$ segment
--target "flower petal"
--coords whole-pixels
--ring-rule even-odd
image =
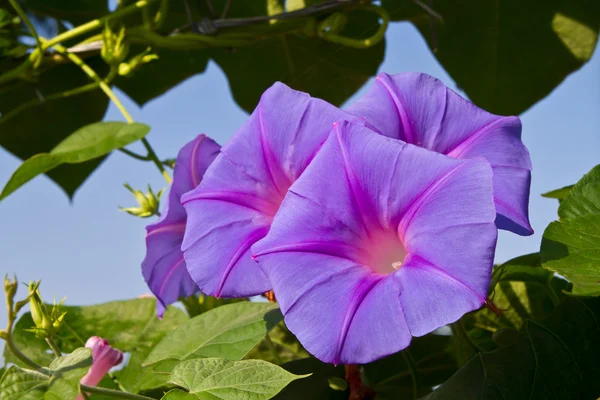
[[[197,286],[190,277],[185,265],[183,254],[180,249],[183,240],[186,223],[186,213],[180,202],[182,194],[194,188],[199,184],[206,169],[219,153],[219,145],[204,135],[199,135],[180,150],[175,164],[173,180],[162,216],[156,223],[147,226],[146,246],[147,250],[145,258],[142,263],[142,269],[143,275],[150,289],[157,299],[157,311],[159,315],[163,314],[166,306],[177,301],[179,297],[188,296],[198,291]]]
[[[222,149],[222,153],[208,170],[202,184],[184,197],[184,204],[189,216],[183,247],[190,275],[204,292],[217,296],[234,297],[255,295],[270,290],[270,284],[248,253],[249,247],[267,233],[272,219],[289,187],[302,173],[326,138],[333,123],[339,119],[356,118],[321,100],[312,98],[306,93],[295,91],[280,83],[276,83],[263,94],[259,104],[248,120]]]
[[[498,227],[523,235],[531,235],[533,231],[528,220],[529,176],[527,172],[532,169],[529,154],[521,140],[521,124],[519,118],[498,116],[484,111],[446,87],[442,82],[426,74],[414,73],[406,73],[392,76],[385,74],[379,75],[373,88],[347,111],[363,117],[381,133],[455,158],[464,159],[479,157],[485,157],[493,167],[510,167],[513,172],[510,180],[516,182],[507,187],[504,179],[495,179],[494,189],[498,207],[499,221],[509,219],[508,223],[500,223]],[[502,205],[508,205],[509,209]]]
[[[447,279],[452,297],[445,300],[456,306],[449,315],[462,314],[480,305],[488,285],[496,236],[491,169],[485,159],[459,160],[379,135],[364,126],[343,122],[335,125],[332,133],[303,175],[292,185],[275,218],[267,236],[252,247],[252,252],[271,282],[288,326],[311,353],[325,362],[366,363],[405,348],[410,342],[413,323],[416,332],[423,332],[418,323],[420,314],[411,314],[410,322],[402,297],[406,291],[406,304],[420,302],[419,306],[430,313],[447,312],[439,305],[427,308],[429,288],[407,284],[403,277],[405,266],[413,269],[422,254],[439,253],[434,260],[443,267],[434,267],[449,275],[445,270],[463,272],[458,263],[471,256],[467,265],[473,278],[464,277],[465,285]],[[410,253],[396,272],[392,268],[384,274],[372,264],[382,250],[388,251],[381,241],[391,232],[396,238],[396,247],[405,246]],[[434,325],[448,316],[433,314],[428,316]],[[409,274],[407,280],[421,279],[420,275]],[[425,326],[431,331],[442,325]],[[432,286],[436,289],[438,284],[434,275]],[[480,277],[487,277],[487,282],[481,284]]]

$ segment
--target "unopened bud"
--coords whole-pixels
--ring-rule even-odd
[[[119,65],[118,70],[119,75],[123,76],[127,76],[132,74],[145,64],[150,62],[159,58],[157,54],[152,53],[150,46],[145,51],[137,55],[132,58],[128,62],[124,62]]]
[[[4,282],[4,289],[6,296],[7,300],[10,300],[12,303],[12,300],[16,294],[18,285],[16,275],[12,281],[8,276],[9,275],[5,275]]]
[[[107,64],[112,65],[119,65],[127,57],[129,50],[129,46],[126,41],[125,28],[121,28],[118,34],[114,34],[107,23],[103,32],[103,44],[101,50],[101,55]]]
[[[132,215],[145,218],[155,215],[159,215],[159,208],[160,198],[163,192],[162,189],[155,194],[153,192],[149,184],[148,187],[148,192],[144,193],[141,191],[133,188],[127,184],[123,185],[133,194],[140,207],[130,207],[126,208],[120,207],[120,209]]]

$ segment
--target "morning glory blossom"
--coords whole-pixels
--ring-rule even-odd
[[[392,75],[382,73],[377,78],[375,83],[368,93],[351,106],[347,111],[363,117],[382,134],[394,138],[460,159],[466,159],[481,156],[486,158],[491,164],[494,174],[494,194],[497,213],[496,223],[498,228],[508,230],[521,235],[530,235],[534,232],[530,225],[528,215],[528,206],[532,168],[528,151],[521,140],[521,123],[518,117],[511,116],[505,117],[491,114],[479,108],[448,88],[439,80],[423,73],[407,73]]]
[[[184,146],[179,152],[175,163],[173,180],[165,208],[161,217],[156,223],[147,226],[146,244],[147,250],[146,256],[142,263],[142,269],[143,275],[150,289],[157,299],[157,312],[161,317],[164,312],[166,305],[176,302],[178,298],[192,295],[199,290],[188,274],[181,248],[186,224],[186,213],[180,201],[182,195],[198,186],[207,168],[219,153],[219,145],[209,138],[202,134]]]
[[[287,325],[308,351],[324,362],[339,364],[367,363],[407,347],[413,336],[421,336],[458,319],[467,312],[481,307],[486,301],[497,235],[491,166],[484,158],[460,160],[380,135],[359,124],[336,123],[330,136],[301,176],[291,185],[266,237],[252,247],[252,253],[271,283]]]
[[[201,186],[181,197],[188,219],[182,248],[190,275],[204,293],[219,297],[244,297],[263,293],[271,289],[271,285],[250,254],[250,247],[268,233],[272,220],[291,184],[299,177],[327,137],[334,122],[343,119],[358,119],[320,99],[312,98],[308,94],[293,90],[281,83],[276,83],[263,94],[257,107],[248,120],[222,149],[221,153],[207,170]]]

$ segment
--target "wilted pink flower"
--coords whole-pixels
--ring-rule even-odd
[[[93,362],[87,374],[81,379],[80,383],[89,386],[96,386],[108,372],[113,367],[121,363],[123,359],[123,355],[122,352],[110,346],[107,340],[94,335],[88,339],[84,347],[91,348]],[[77,396],[76,400],[83,400],[83,396],[81,394]]]

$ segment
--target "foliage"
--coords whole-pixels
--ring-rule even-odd
[[[0,0],[0,146],[24,161],[3,187],[0,201],[37,176],[47,174],[70,197],[113,150],[152,164],[171,182],[165,166],[173,167],[173,160],[160,158],[145,137],[151,127],[134,121],[115,94],[116,88],[142,106],[204,70],[211,60],[226,74],[233,98],[242,109],[252,112],[263,92],[277,80],[341,107],[375,73],[386,56],[401,51],[387,46],[383,34],[389,23],[413,23],[447,73],[476,105],[496,114],[519,114],[533,106],[592,57],[600,29],[600,3],[594,0],[521,2],[517,0],[480,1],[354,0],[285,0],[227,1],[121,0],[112,12],[104,0]],[[413,340],[407,349],[362,366],[327,365],[312,356],[289,330],[276,303],[238,299],[219,299],[201,294],[180,299],[183,307],[173,306],[158,320],[155,299],[141,298],[88,306],[56,306],[56,315],[67,314],[52,330],[22,308],[39,300],[30,295],[16,301],[16,281],[5,280],[9,324],[0,334],[6,342],[0,376],[0,400],[72,400],[82,392],[93,400],[117,398],[184,400],[209,399],[358,399],[357,384],[378,399],[416,398],[435,399],[597,399],[600,395],[600,297],[600,164],[576,183],[542,195],[559,201],[558,219],[547,226],[539,250],[494,267],[486,305],[446,327]],[[101,380],[96,388],[80,384],[93,362],[86,340],[98,335],[125,354],[124,361]],[[146,217],[158,214],[160,194],[131,189],[141,206],[125,209],[132,214]],[[110,100],[118,107],[125,121],[101,122]],[[141,140],[147,154],[137,154],[124,147]],[[347,372],[353,368],[360,370],[359,382]],[[52,38],[40,37],[41,32],[51,32]]]

